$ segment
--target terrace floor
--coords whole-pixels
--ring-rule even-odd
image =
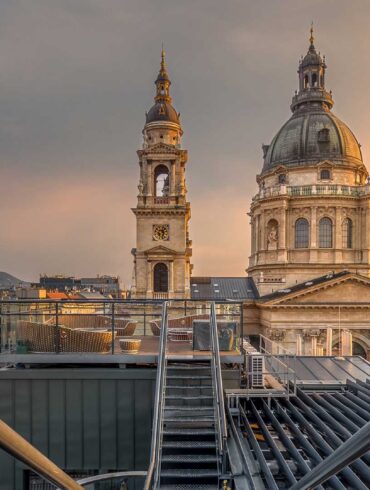
[[[151,336],[132,336],[131,339],[141,339],[141,346],[139,352],[135,354],[122,353],[119,343],[119,338],[116,338],[114,344],[114,354],[110,353],[56,353],[52,352],[48,353],[26,353],[22,354],[14,352],[5,351],[0,353],[0,364],[11,363],[38,364],[119,364],[143,364],[156,363],[159,349],[159,337]],[[191,342],[182,341],[173,341],[169,340],[167,344],[168,354],[171,359],[191,359],[200,360],[209,358],[211,354],[210,351],[193,351]],[[243,363],[243,357],[238,350],[220,352],[222,363]]]

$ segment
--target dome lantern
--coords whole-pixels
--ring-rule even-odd
[[[293,112],[301,108],[305,108],[311,103],[320,103],[325,109],[330,110],[333,106],[334,103],[330,93],[325,90],[325,74],[326,68],[325,57],[322,58],[320,54],[316,50],[314,44],[313,25],[311,25],[309,42],[310,42],[309,48],[306,56],[301,59],[298,67],[299,83],[299,91],[293,98],[291,108]]]

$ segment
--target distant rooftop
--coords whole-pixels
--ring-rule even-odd
[[[191,277],[191,298],[195,299],[214,300],[221,299],[242,300],[249,299],[253,300],[259,297],[257,289],[252,278],[248,277]]]

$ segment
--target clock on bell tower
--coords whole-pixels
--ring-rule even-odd
[[[134,275],[133,296],[137,298],[190,298],[190,278],[192,266],[190,262],[191,253],[191,242],[189,238],[190,203],[186,199],[185,167],[187,162],[187,151],[181,148],[181,137],[183,133],[180,123],[179,115],[172,105],[170,94],[170,80],[167,73],[163,49],[160,70],[155,82],[156,88],[155,103],[146,115],[146,123],[143,130],[143,146],[138,152],[140,170],[139,191],[137,205],[133,210],[136,217],[136,248],[132,251],[134,258]]]

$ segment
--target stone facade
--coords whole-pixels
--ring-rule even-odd
[[[136,247],[133,251],[134,259],[134,279],[133,296],[137,298],[183,298],[190,296],[191,252],[191,242],[189,237],[190,204],[186,199],[185,169],[187,161],[187,151],[181,148],[181,137],[183,132],[180,124],[179,117],[172,105],[172,100],[169,94],[170,81],[167,74],[163,54],[161,68],[156,81],[157,92],[154,105],[147,115],[147,121],[143,130],[143,147],[138,152],[140,170],[139,191],[137,205],[133,210],[136,217]]]

